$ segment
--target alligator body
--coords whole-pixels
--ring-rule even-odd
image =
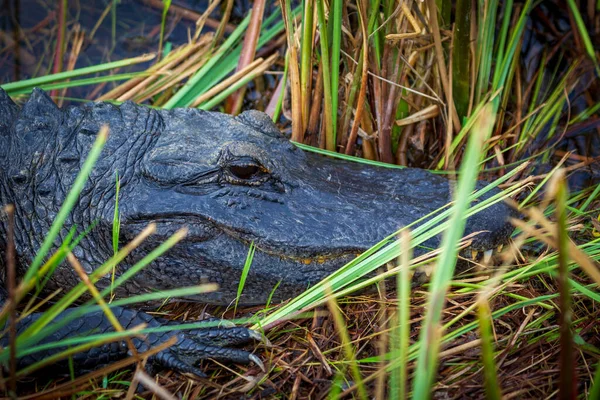
[[[262,304],[271,296],[275,301],[288,299],[316,283],[389,234],[439,208],[451,200],[451,186],[446,179],[419,169],[387,169],[332,159],[302,151],[287,140],[265,114],[255,111],[245,112],[236,117],[193,109],[156,110],[127,102],[119,106],[106,103],[95,103],[59,109],[43,91],[35,90],[23,107],[17,107],[0,88],[0,205],[14,204],[16,208],[16,248],[18,272],[22,274],[33,259],[79,170],[101,126],[109,125],[110,134],[102,155],[66,224],[86,228],[95,221],[97,225],[73,252],[88,273],[113,255],[112,230],[116,188],[115,172],[120,178],[119,208],[121,219],[120,240],[124,245],[150,222],[157,223],[157,232],[127,258],[119,271],[137,261],[182,226],[189,227],[189,235],[165,255],[139,273],[116,292],[121,297],[156,290],[172,289],[207,282],[218,283],[219,290],[190,299],[215,304],[229,304],[236,298],[240,274],[251,242],[257,248],[241,299],[243,304]],[[478,250],[493,249],[506,241],[512,230],[506,220],[511,211],[503,204],[497,204],[467,220],[466,233],[481,232],[473,239],[472,248]],[[63,265],[54,273],[49,286],[68,289],[80,281],[69,266]],[[5,250],[6,222],[0,217],[0,252]],[[425,247],[436,248],[440,239],[432,239]],[[98,283],[98,288],[106,287],[110,281],[108,277]]]

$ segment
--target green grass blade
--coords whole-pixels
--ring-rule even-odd
[[[413,394],[415,398],[422,399],[431,398],[431,390],[437,370],[441,333],[440,323],[447,290],[455,268],[458,251],[457,245],[463,234],[466,221],[464,215],[469,205],[470,193],[474,190],[478,172],[478,167],[484,142],[490,135],[492,131],[496,114],[494,105],[490,103],[483,110],[480,119],[473,129],[461,167],[455,203],[449,223],[449,227],[442,240],[441,246],[442,251],[433,276],[430,290],[426,317],[422,326],[419,340],[421,347],[418,358],[413,386]]]
[[[119,199],[120,185],[120,181],[118,171],[115,171],[116,188],[115,199],[115,204],[113,216],[112,231],[112,235],[113,255],[117,254],[119,250],[120,226]],[[114,265],[112,269],[111,276],[111,289],[110,298],[112,299],[114,295],[113,291],[116,272],[116,265]]]
[[[7,93],[12,94],[17,91],[21,91],[33,88],[33,87],[53,84],[59,81],[76,78],[82,76],[101,72],[113,69],[120,68],[152,60],[155,56],[151,54],[128,59],[102,64],[49,75],[9,83],[0,85]]]
[[[568,233],[566,204],[568,197],[568,191],[566,185],[564,171],[561,170],[556,176],[551,187],[556,189],[554,194],[556,207],[555,211],[557,223],[558,261],[558,272],[556,277],[559,291],[559,319],[560,347],[559,366],[560,370],[559,377],[559,397],[565,399],[569,399],[576,398],[577,391],[576,384],[575,363],[572,326],[573,325],[572,316],[573,311],[572,308],[571,291],[569,283],[569,251],[568,249],[570,241]]]
[[[165,25],[168,12],[169,9],[171,4],[171,0],[163,0],[163,8],[161,18],[160,30],[159,39],[159,44],[158,48],[160,53],[163,46],[164,36]]]
[[[338,111],[333,109],[332,92],[331,70],[330,63],[329,44],[327,24],[325,19],[324,0],[317,0],[317,11],[319,24],[320,36],[321,62],[323,66],[322,70],[323,76],[324,113],[324,120],[326,136],[325,142],[326,144],[326,149],[330,151],[335,151],[335,143],[333,123],[333,114]]]
[[[407,231],[403,231],[399,238],[400,244],[403,249],[400,259],[400,269],[397,274],[397,286],[398,294],[397,305],[398,311],[393,333],[391,347],[392,359],[399,359],[399,365],[390,371],[390,399],[408,399],[407,389],[408,371],[408,356],[410,336],[410,292],[411,288],[410,269],[410,260],[412,257],[410,249],[411,234]]]
[[[309,109],[309,101],[310,95],[309,90],[312,85],[313,63],[313,42],[314,20],[314,0],[303,0],[302,4],[303,10],[301,48],[300,79],[302,98],[302,102],[303,126],[307,126]],[[290,57],[286,57],[286,62],[285,69],[287,72]]]
[[[567,3],[574,19],[576,23],[580,36],[584,44],[584,46],[588,55],[594,64],[596,69],[597,74],[600,74],[600,68],[594,47],[594,46],[587,30],[586,25],[582,18],[578,4],[573,0],[567,0]]]
[[[112,232],[112,236],[113,254],[117,255],[119,245],[120,229],[120,220],[119,205],[120,183],[120,179],[117,170],[115,173],[116,194],[115,192],[115,204],[113,216]]]
[[[494,358],[493,336],[491,322],[492,321],[489,303],[487,298],[480,298],[478,301],[478,318],[481,341],[483,367],[484,369],[486,399],[491,400],[500,400],[502,395],[496,371],[496,364]]]
[[[237,307],[243,291],[245,284],[253,259],[255,251],[255,247],[254,242],[251,242],[241,275],[240,280],[238,286],[234,309],[234,314],[236,313]]]
[[[344,0],[333,0],[331,3],[329,24],[332,24],[332,29],[328,31],[332,33],[331,56],[331,107],[332,113],[331,117],[332,133],[332,140],[335,146],[337,138],[337,114],[339,100],[338,96],[339,88],[340,59],[341,53],[342,16],[342,9],[344,4]],[[316,0],[320,2],[323,0]]]

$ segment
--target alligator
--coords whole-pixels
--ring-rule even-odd
[[[189,286],[203,282],[218,283],[218,290],[184,299],[225,306],[236,300],[240,277],[251,242],[256,250],[239,303],[248,305],[287,300],[315,284],[385,237],[401,228],[447,204],[451,199],[451,183],[443,177],[417,168],[392,169],[350,162],[303,151],[287,139],[265,113],[249,110],[237,116],[188,108],[161,110],[128,102],[118,105],[102,102],[58,108],[44,91],[35,88],[27,102],[20,108],[0,89],[0,205],[15,205],[15,239],[17,274],[21,277],[34,258],[103,124],[111,129],[105,147],[59,237],[64,240],[73,225],[84,229],[96,224],[72,252],[88,274],[113,255],[112,233],[118,171],[119,181],[120,244],[126,244],[151,222],[156,223],[156,232],[125,259],[116,273],[121,273],[184,225],[189,229],[188,237],[114,291],[117,297]],[[152,358],[153,364],[202,376],[196,362],[206,358],[261,363],[257,356],[233,346],[260,337],[244,327],[215,326],[211,328],[150,334],[146,340],[135,339],[135,346],[142,351],[175,335],[177,343]],[[468,219],[465,234],[480,232],[472,238],[471,248],[479,251],[494,249],[507,241],[513,229],[507,220],[511,212],[507,205],[498,203]],[[103,313],[99,312],[70,320],[53,335],[54,340],[73,335],[113,330]],[[79,354],[74,361],[83,365],[82,372],[127,355],[129,351],[124,342]],[[117,307],[112,309],[125,327],[144,321],[153,327],[171,323],[139,310]],[[73,288],[81,279],[67,264],[58,267],[46,285],[49,290]],[[0,218],[0,252],[4,261],[8,226],[5,218]],[[50,354],[45,352],[20,359],[20,365],[28,365]],[[36,313],[20,321],[17,329],[22,330],[40,316]],[[110,286],[110,276],[98,280],[97,288]],[[437,237],[424,244],[431,249],[440,245]],[[67,318],[76,308],[65,311],[57,320]],[[481,201],[499,192],[493,190],[482,196]]]

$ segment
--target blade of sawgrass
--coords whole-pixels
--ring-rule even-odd
[[[237,291],[237,295],[235,300],[234,311],[234,316],[236,313],[238,304],[241,297],[250,268],[252,264],[255,251],[255,247],[254,242],[251,242],[245,262],[242,271]]]
[[[560,297],[559,304],[559,311],[560,353],[559,366],[560,370],[559,377],[559,394],[561,398],[575,398],[577,393],[572,328],[572,313],[571,296],[569,282],[569,248],[568,244],[569,238],[567,230],[567,222],[566,201],[568,197],[568,191],[563,170],[556,174],[549,191],[555,198],[556,210],[557,232],[555,233],[558,244],[558,269],[557,280]]]
[[[596,185],[595,189],[589,197],[587,197],[585,201],[580,208],[579,211],[584,212],[585,212],[591,203],[596,200],[596,199],[600,193],[600,185]]]
[[[316,0],[319,30],[320,34],[320,61],[322,64],[324,105],[323,118],[325,126],[325,148],[330,151],[335,151],[336,147],[333,123],[334,119],[333,114],[338,112],[333,107],[332,92],[333,90],[331,76],[330,55],[329,51],[330,45],[328,34],[327,23],[325,17],[324,0]]]
[[[544,274],[553,274],[558,266],[558,254],[553,252],[523,267],[519,268],[503,273],[500,279],[505,283],[519,282],[526,281],[537,275]],[[600,261],[600,248],[598,248],[599,240],[594,241],[583,244],[577,247],[592,260],[597,262]],[[480,288],[480,286],[467,285],[464,289],[457,290],[456,293],[470,293]],[[592,296],[595,301],[597,294],[592,295],[582,285],[575,285],[579,288],[584,289],[581,293],[587,296]],[[572,262],[569,269],[576,269],[580,266]],[[489,284],[490,280],[484,280],[481,285]],[[573,286],[575,281],[571,280]],[[514,296],[512,293],[507,296]]]
[[[146,69],[146,73],[151,73],[151,75],[145,78],[134,78],[118,86],[97,98],[99,101],[103,100],[114,99],[122,101],[127,100],[143,98],[156,87],[160,86],[164,90],[170,87],[173,81],[176,81],[182,76],[188,77],[191,73],[187,71],[191,65],[196,66],[194,63],[199,57],[206,57],[209,51],[212,36],[207,34],[200,38],[195,42],[180,46],[171,52],[159,61]],[[173,73],[171,73],[159,79],[155,79],[155,73],[166,70]],[[185,71],[178,71],[183,68]]]
[[[381,14],[379,13],[381,0],[369,0],[369,9],[367,13],[369,17],[368,26],[369,37],[368,38],[369,41],[373,40],[373,49],[375,54],[374,61],[378,71],[381,67],[382,56],[383,48],[383,42],[382,38],[384,34],[383,30],[380,30],[380,22],[379,18]]]
[[[226,79],[222,81],[218,84],[202,94],[203,95],[198,96],[190,106],[192,107],[196,107],[201,104],[204,103],[216,95],[220,94],[224,90],[231,87],[232,84],[239,83],[239,80],[246,78],[248,74],[249,74],[256,70],[259,66],[263,64],[264,60],[262,57],[258,58],[251,63],[247,65],[242,69],[237,71]]]
[[[490,98],[498,95],[500,93],[497,92],[486,98],[486,101],[478,104],[472,112],[470,116],[464,124],[462,129],[456,136],[452,142],[450,149],[451,154],[457,150],[467,136],[468,132],[471,132],[474,124],[475,124]],[[442,157],[438,163],[437,166],[438,169],[443,168],[445,161],[445,157]]]
[[[525,209],[520,211],[532,221],[539,226],[539,228],[531,224],[515,218],[511,218],[511,223],[530,235],[536,237],[538,240],[555,249],[558,247],[558,240],[555,236],[556,228],[554,224],[545,217],[542,211],[535,207]],[[592,280],[600,286],[600,271],[594,263],[592,259],[573,242],[568,241],[569,252],[571,257],[588,276]]]
[[[82,232],[73,240],[72,240],[76,232],[75,226],[71,228],[63,241],[57,251],[50,256],[47,262],[42,265],[34,277],[29,281],[22,281],[18,288],[18,298],[20,298],[35,288],[30,300],[24,308],[22,314],[30,313],[34,308],[34,301],[40,296],[42,291],[46,286],[55,270],[66,258],[69,252],[72,252],[75,247],[79,244],[81,240],[89,234],[95,228],[96,224],[95,222],[89,225],[86,230]],[[44,303],[39,301],[36,305],[42,304]]]
[[[174,246],[186,236],[188,231],[187,228],[181,228],[166,240],[145,256],[139,261],[120,274],[119,278],[114,281],[114,288],[120,287],[124,283],[131,278],[141,270],[147,266],[157,258]],[[120,263],[121,257],[127,255],[123,253],[126,248],[123,248],[118,254],[119,257],[115,260],[111,262],[110,259],[107,263],[109,264],[113,262]],[[105,296],[110,293],[110,286],[101,291],[101,295]],[[154,225],[149,225],[147,229],[152,233],[154,230]],[[132,249],[138,244],[131,244],[130,248]]]
[[[115,173],[115,183],[116,185],[115,202],[113,217],[112,232],[112,237],[113,253],[117,254],[118,250],[120,233],[120,218],[119,205],[120,183],[120,179],[117,170]]]
[[[86,343],[91,338],[86,335],[80,336],[74,336],[60,341],[37,344],[42,339],[48,337],[57,330],[71,321],[83,317],[87,314],[99,311],[103,311],[101,307],[96,304],[92,301],[88,302],[78,307],[71,310],[68,315],[63,315],[61,319],[53,321],[45,327],[37,334],[17,345],[22,353],[18,353],[20,357],[29,354],[44,350],[63,347],[74,344]],[[163,300],[171,298],[184,298],[214,291],[218,289],[218,286],[214,284],[204,284],[200,285],[174,289],[151,293],[147,293],[116,300],[109,304],[109,308],[128,306],[134,304]],[[218,326],[214,321],[207,321],[188,324],[180,324],[172,326],[167,325],[161,332],[175,330],[194,329]],[[234,320],[239,323],[245,323],[247,318]],[[6,356],[4,353],[0,353],[0,361],[3,361]],[[141,333],[159,332],[154,330],[145,330]],[[97,334],[100,337],[105,334]]]
[[[496,371],[497,367],[494,358],[494,340],[492,332],[492,319],[490,307],[487,293],[478,298],[477,305],[477,314],[479,325],[479,329],[481,340],[481,349],[483,366],[484,370],[486,399],[493,400],[500,400],[502,397],[502,392],[500,388]]]
[[[112,231],[112,235],[113,255],[117,254],[119,249],[120,225],[119,200],[120,185],[120,181],[118,171],[115,171],[115,181],[116,186],[115,201],[113,216]],[[114,296],[113,288],[116,271],[116,264],[112,267],[111,276],[111,286],[110,299],[112,300]]]
[[[164,38],[164,34],[167,15],[171,4],[171,0],[163,0],[163,8],[161,18],[160,30],[159,39],[158,54],[160,55],[162,52]]]
[[[508,33],[513,13],[513,0],[509,0],[503,4],[503,15],[501,29],[499,33],[496,48],[496,54],[493,55],[497,60],[497,66],[501,66],[504,62],[507,69],[509,64],[505,64],[509,59],[512,63],[513,57],[508,55],[509,49],[505,49],[505,44],[508,37]],[[500,78],[499,72],[502,68],[496,68],[494,71],[494,79],[492,82],[492,89],[499,89],[498,84],[500,82],[495,80]]]
[[[332,400],[337,400],[341,398],[342,388],[345,382],[344,375],[341,371],[337,370],[333,378],[330,390],[328,391],[327,399]]]
[[[476,59],[475,68],[477,68],[476,75],[475,104],[480,104],[487,93],[489,88],[489,83],[491,79],[492,64],[494,57],[494,35],[496,27],[496,16],[498,5],[498,0],[492,0],[488,1],[478,1],[477,24],[478,30],[476,46]]]
[[[284,69],[280,84],[281,85],[281,89],[278,96],[277,101],[275,108],[273,112],[272,119],[274,123],[278,122],[281,115],[283,109],[283,105],[286,91],[286,86],[288,77],[289,67],[288,69],[289,63],[289,59],[290,58],[286,57],[285,62]]]
[[[582,111],[576,116],[569,121],[569,125],[573,125],[577,123],[579,123],[588,119],[596,115],[600,112],[600,103],[596,103]]]
[[[600,68],[594,46],[580,12],[579,7],[574,0],[567,0],[567,3],[574,19],[581,38],[584,44],[585,49],[589,57],[594,64],[597,74],[600,74]]]
[[[398,294],[397,305],[398,311],[393,325],[394,329],[391,336],[392,340],[390,351],[391,358],[399,360],[399,366],[390,370],[389,382],[390,392],[389,399],[404,399],[408,398],[407,388],[408,376],[408,355],[410,336],[410,288],[411,284],[410,273],[410,261],[412,257],[410,249],[410,240],[411,236],[409,231],[403,231],[398,238],[403,249],[399,259],[400,269],[397,274],[397,284]]]
[[[502,24],[502,28],[498,53],[499,53],[496,69],[495,68],[492,84],[492,90],[495,91],[505,87],[507,78],[513,61],[518,44],[521,39],[533,1],[527,0],[522,10],[516,25],[510,27],[512,12],[512,0],[509,0],[505,5],[504,15]],[[506,48],[504,48],[504,40],[508,37],[509,27],[511,34]]]
[[[449,223],[449,228],[444,234],[441,245],[442,251],[433,275],[430,289],[426,316],[421,328],[419,340],[422,344],[417,361],[415,376],[413,383],[413,394],[415,398],[426,399],[431,398],[431,390],[437,370],[441,335],[441,316],[445,302],[446,293],[454,272],[458,251],[457,246],[463,234],[466,221],[464,217],[470,203],[470,193],[474,190],[479,170],[478,166],[482,157],[483,144],[491,134],[495,120],[496,114],[494,105],[490,102],[483,110],[480,117],[471,134],[468,145],[460,170],[460,174],[456,197]]]
[[[113,327],[114,331],[121,332],[125,331],[125,330],[118,318],[114,314],[108,304],[100,294],[94,283],[91,282],[88,275],[79,261],[71,252],[67,256],[68,262],[78,275],[81,282],[83,282],[94,301],[100,308],[105,315],[108,321]],[[136,352],[136,348],[129,338],[125,340],[130,352],[134,355]]]
[[[93,74],[110,70],[124,67],[152,60],[156,56],[153,54],[148,54],[137,57],[83,68],[76,69],[55,74],[52,74],[0,85],[0,87],[6,91],[10,95],[14,94],[14,92],[21,91],[30,90],[37,86],[50,85],[63,80],[67,80],[86,75]]]
[[[131,73],[117,74],[90,78],[80,79],[50,84],[37,85],[37,87],[46,91],[57,89],[62,89],[92,85],[96,85],[101,83],[128,80],[134,78],[148,76],[148,74],[144,72],[135,72]],[[11,92],[11,95],[21,95],[30,93],[32,89],[28,89],[16,90]]]
[[[401,169],[406,167],[400,165],[392,164],[371,160],[355,156],[339,153],[333,151],[327,150],[312,146],[297,142],[292,143],[303,150],[332,157],[355,162],[364,164],[388,168],[392,168]],[[437,171],[429,171],[434,173]]]
[[[332,140],[334,144],[334,150],[337,142],[337,122],[339,98],[338,99],[339,87],[339,83],[341,47],[342,21],[342,11],[344,4],[344,0],[332,0],[330,4],[330,18],[328,24],[328,32],[331,32],[331,59],[330,63],[331,67],[331,107],[332,113],[331,117],[332,133]],[[320,2],[325,0],[316,0]]]
[[[350,372],[353,378],[354,382],[358,389],[358,397],[361,399],[366,400],[368,397],[356,360],[355,350],[354,349],[346,326],[345,319],[342,315],[335,300],[332,296],[328,296],[327,304],[330,312],[333,318],[336,329],[340,338],[342,348],[345,356],[345,360],[349,365]]]
[[[214,292],[218,289],[218,285],[211,283],[194,286],[159,291],[151,293],[148,293],[117,299],[110,304],[114,307],[119,306],[125,306],[133,304],[151,302],[158,300],[173,298],[184,298],[204,293]]]

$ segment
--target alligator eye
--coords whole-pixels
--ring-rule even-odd
[[[255,175],[261,171],[259,167],[255,165],[230,165],[228,168],[231,173],[236,177],[243,180],[248,180],[255,176]]]

